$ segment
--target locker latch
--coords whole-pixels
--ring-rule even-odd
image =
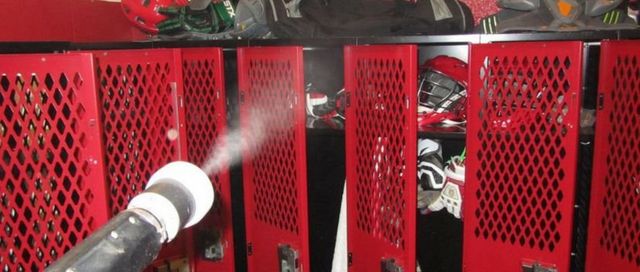
[[[381,263],[381,272],[403,272],[403,271],[402,267],[399,266],[394,259],[383,259]]]
[[[555,265],[544,265],[537,262],[523,262],[522,267],[522,271],[525,272],[556,272],[558,271]]]
[[[298,252],[288,245],[280,245],[278,248],[278,254],[280,266],[280,272],[299,272],[299,266],[300,268],[299,260],[299,256]]]
[[[210,230],[200,230],[199,235],[198,243],[201,243],[201,248],[204,259],[215,261],[219,261],[223,259],[224,255],[224,250],[221,232],[216,229]]]

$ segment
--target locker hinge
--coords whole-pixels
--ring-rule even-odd
[[[346,107],[350,107],[351,105],[351,93],[350,91],[346,91],[345,94],[346,103]]]
[[[245,102],[245,95],[243,91],[240,91],[239,94],[239,102],[240,104],[244,104]]]
[[[252,243],[247,243],[247,254],[248,256],[252,256],[253,254],[253,248]]]
[[[403,271],[402,267],[399,266],[394,259],[383,259],[381,262],[381,272],[403,272]]]
[[[278,248],[278,255],[280,267],[280,272],[299,272],[300,270],[299,256],[298,252],[288,245],[280,245]]]
[[[555,265],[539,264],[541,263],[536,262],[525,261],[522,265],[522,272],[556,272],[558,271]]]
[[[604,94],[601,94],[601,92],[598,96],[598,109],[601,110],[604,108],[604,103],[605,97],[604,99]]]
[[[409,96],[406,96],[405,94],[404,98],[405,102],[405,105],[406,109],[410,109],[410,107],[411,105]]]
[[[353,262],[353,255],[350,251],[348,254],[348,266],[352,266]]]

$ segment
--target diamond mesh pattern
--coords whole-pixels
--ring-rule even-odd
[[[621,54],[617,56],[612,70],[607,71],[614,79],[612,88],[606,102],[614,105],[606,118],[610,125],[607,141],[610,149],[601,155],[606,154],[606,173],[603,184],[605,191],[603,198],[594,200],[603,206],[605,212],[596,219],[596,223],[601,225],[603,231],[601,236],[593,239],[598,239],[600,246],[621,259],[634,265],[636,269],[640,269],[640,150],[637,146],[640,146],[640,55],[636,52],[631,54]]]
[[[575,192],[578,131],[579,101],[581,86],[581,42],[560,42],[556,43],[522,43],[478,45],[471,48],[471,88],[469,112],[468,137],[469,154],[467,163],[465,201],[465,252],[483,251],[475,256],[466,255],[465,265],[484,272],[503,253],[514,257],[505,260],[501,271],[512,271],[520,268],[523,259],[552,264],[560,270],[569,269]]]
[[[183,59],[184,91],[185,96],[187,132],[187,139],[189,150],[188,154],[189,160],[197,165],[202,165],[208,157],[212,147],[215,146],[223,128],[220,119],[225,117],[224,104],[220,100],[220,78],[217,78],[216,70],[219,69],[220,62],[212,57],[204,59],[191,59],[185,56]],[[221,192],[223,187],[228,185],[222,183],[220,179],[220,175],[214,175],[210,177],[216,192]]]
[[[84,238],[106,220],[106,209],[104,186],[101,167],[96,168],[100,154],[99,142],[94,143],[89,139],[99,139],[95,123],[97,115],[89,55],[44,56],[25,55],[0,57],[0,261],[0,271],[40,271]],[[87,129],[88,122],[93,122],[93,129]]]
[[[247,262],[249,271],[278,271],[281,265],[278,261],[279,246],[287,245],[297,252],[299,266],[302,272],[309,270],[309,232],[307,188],[305,115],[304,102],[304,79],[303,52],[301,47],[256,47],[238,49],[238,80],[240,92],[240,122],[242,137],[248,147],[243,150],[243,178],[247,243],[249,248]]]
[[[404,113],[406,102],[403,94],[404,86],[410,78],[403,66],[407,66],[402,60],[378,58],[359,60],[356,65],[356,87],[354,91],[358,97],[355,101],[355,126],[357,138],[355,146],[357,180],[354,182],[357,198],[355,202],[357,213],[355,219],[359,229],[379,239],[382,239],[404,250],[405,244],[405,234],[406,222],[404,216],[407,205],[405,197],[405,191],[410,189],[404,178],[406,174],[404,170],[407,164],[404,149],[407,144],[403,129],[409,123]]]
[[[415,268],[416,189],[415,176],[417,165],[416,161],[417,145],[417,92],[417,47],[412,45],[349,46],[345,48],[345,88],[347,92],[347,103],[346,146],[348,238],[348,248],[354,259],[349,269],[356,271],[379,271],[383,260],[390,260],[406,271],[410,271]]]
[[[295,89],[292,75],[294,65],[288,60],[256,59],[249,61],[249,69],[248,78],[252,87],[249,91],[251,96],[252,114],[258,117],[262,116],[269,120],[264,132],[264,138],[268,140],[263,145],[252,161],[254,169],[254,192],[253,196],[255,205],[253,212],[256,219],[280,229],[295,233],[299,232],[298,202],[297,187],[298,171],[296,167],[296,160],[305,158],[298,158],[296,150],[295,114],[294,107],[286,106],[292,104],[295,93],[285,91]]]
[[[566,199],[559,186],[565,176],[566,171],[572,171],[562,167],[561,161],[565,159],[567,151],[562,144],[567,131],[567,123],[563,122],[570,107],[563,96],[571,89],[571,84],[564,76],[571,67],[571,62],[568,57],[517,57],[487,58],[487,64],[481,71],[486,87],[480,90],[480,96],[486,99],[484,106],[478,114],[483,128],[475,135],[481,146],[476,155],[481,167],[473,173],[480,183],[479,189],[474,194],[480,204],[474,211],[474,215],[479,221],[473,233],[478,237],[545,250],[553,251],[562,237],[557,227],[563,219],[563,214],[558,205]]]
[[[182,63],[184,86],[186,127],[189,161],[201,166],[208,158],[213,147],[219,143],[219,137],[225,134],[226,116],[222,55],[221,49],[183,49]],[[226,170],[221,173],[216,173],[210,177],[216,193],[216,200],[210,214],[202,222],[195,226],[197,234],[204,233],[222,236],[220,241],[224,247],[223,259],[215,263],[199,261],[201,252],[197,252],[196,261],[196,270],[219,269],[227,271],[233,271],[233,259],[234,253],[232,232],[231,201],[229,180]]]
[[[113,214],[125,208],[131,198],[142,191],[151,174],[162,166],[178,158],[177,149],[178,141],[174,141],[179,131],[175,129],[177,115],[174,108],[171,82],[176,81],[173,77],[172,56],[167,50],[166,54],[144,54],[140,51],[121,51],[97,56],[98,64],[99,95],[101,103],[106,155],[107,177],[109,184],[111,202]]]

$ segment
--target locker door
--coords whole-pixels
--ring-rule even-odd
[[[91,54],[76,54],[54,55],[39,54],[35,55],[0,55],[0,261],[0,271],[40,271],[57,259],[107,221],[109,213],[104,170],[98,107],[95,85],[93,60]]]
[[[595,149],[589,226],[587,240],[587,262],[586,271],[640,271],[640,50],[640,41],[607,41],[602,43],[601,48],[599,88],[599,101],[596,124]]]
[[[238,58],[240,101],[240,111],[242,134],[249,148],[243,153],[243,171],[248,261],[249,271],[309,271],[309,260],[307,204],[305,108],[302,47],[265,47],[263,48],[242,48],[238,50]]]
[[[467,143],[468,149],[464,214],[464,241],[463,266],[465,271],[523,271],[527,268],[543,267],[556,269],[561,272],[569,271],[578,148],[582,63],[582,42],[525,42],[472,45],[470,51],[470,81]]]
[[[94,52],[97,67],[96,72],[103,130],[103,138],[106,151],[105,162],[107,179],[109,188],[111,211],[113,215],[126,208],[131,198],[143,190],[150,176],[158,169],[169,162],[186,158],[186,139],[183,126],[179,126],[179,118],[182,114],[183,108],[177,106],[177,97],[182,94],[180,70],[176,63],[176,51],[163,49],[149,50],[122,50]],[[160,252],[159,262],[166,258],[187,257],[185,250],[191,248],[182,233]]]
[[[217,161],[208,161],[215,146],[220,146],[221,142],[226,134],[226,106],[223,56],[221,48],[191,48],[182,50],[181,59],[184,89],[185,120],[187,137],[188,160],[204,168],[210,168],[216,165]],[[221,169],[211,174],[210,178],[213,184],[216,194],[215,203],[210,213],[198,225],[194,226],[195,252],[193,256],[196,271],[234,271],[234,251],[230,185],[227,165],[223,165]]]
[[[417,48],[411,45],[404,46],[350,46],[345,48],[345,87],[348,92],[346,132],[347,177],[348,246],[351,257],[350,271],[415,271],[415,238],[417,194],[416,179],[417,127],[416,123]]]

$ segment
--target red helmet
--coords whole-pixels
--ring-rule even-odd
[[[166,19],[165,15],[158,12],[159,8],[177,7],[186,6],[189,4],[189,0],[122,0],[121,4],[126,17],[133,23],[144,31],[150,33],[154,34],[158,33],[157,24]]]
[[[466,116],[465,112],[468,81],[468,68],[466,63],[456,58],[442,55],[426,61],[420,68],[421,72],[419,79],[418,94],[418,122],[420,126],[437,123],[460,123],[465,122]]]

